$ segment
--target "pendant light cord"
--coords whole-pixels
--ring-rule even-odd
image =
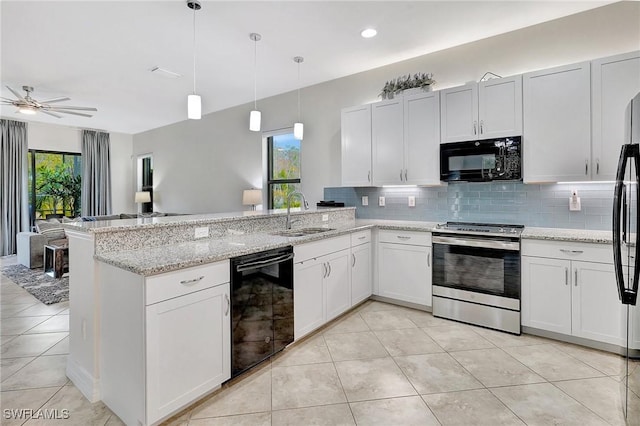
[[[299,60],[298,62],[297,60],[298,68],[298,94],[297,92],[298,98],[298,114],[299,118],[298,121],[301,121],[301,111],[300,92],[300,66],[301,60]]]
[[[195,96],[196,92],[196,8],[194,5],[193,10],[193,93]]]
[[[257,42],[258,40],[256,35],[254,38],[254,110],[257,110]]]

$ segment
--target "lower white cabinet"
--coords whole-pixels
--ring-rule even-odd
[[[351,248],[351,305],[353,306],[369,298],[372,293],[372,262],[371,243],[369,242]]]
[[[586,244],[572,244],[570,248],[565,243],[536,241],[531,243],[523,240],[522,253],[522,325],[534,328],[617,345],[622,343],[624,322],[622,305],[618,299],[617,287],[612,263],[605,263],[609,258],[610,246],[606,246],[607,253],[604,245]],[[537,254],[545,251],[549,255],[557,253],[554,258],[531,256],[526,254]]]
[[[342,313],[351,307],[350,235],[343,236],[306,244],[294,247],[295,258],[294,271],[294,336],[296,340],[311,332]]]
[[[102,400],[125,424],[146,425],[158,423],[209,392],[213,391],[230,378],[230,364],[231,344],[230,337],[229,260],[149,277],[145,277],[105,264],[100,264],[100,275],[102,286],[100,312],[101,360],[100,369]]]
[[[430,233],[402,231],[381,230],[379,234],[378,257],[378,271],[379,275],[378,292],[380,296],[430,307],[432,306],[432,277],[431,254],[431,242]]]

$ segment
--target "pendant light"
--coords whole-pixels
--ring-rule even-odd
[[[187,6],[193,10],[193,94],[188,95],[188,119],[201,119],[201,97],[196,94],[196,38],[195,11],[202,9],[199,0],[187,0]]]
[[[294,123],[294,138],[298,140],[303,140],[304,127],[301,121],[300,85],[300,65],[304,60],[304,58],[300,56],[297,56],[292,59],[298,64],[298,88],[297,92],[298,104],[298,122]]]
[[[257,42],[261,40],[261,35],[257,33],[251,33],[249,36],[252,41],[254,41],[254,109],[250,113],[250,119],[249,130],[256,132],[260,131],[261,125],[261,112],[257,108]]]

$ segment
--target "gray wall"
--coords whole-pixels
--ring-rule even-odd
[[[640,2],[621,2],[557,20],[323,83],[302,89],[303,121],[306,125],[302,151],[302,188],[311,203],[324,198],[323,188],[341,185],[340,108],[375,101],[385,81],[407,73],[432,72],[437,80],[436,90],[479,80],[485,72],[489,71],[505,76],[627,52],[640,49]],[[251,187],[262,187],[262,136],[248,131],[248,117],[252,104],[248,104],[207,115],[200,121],[185,121],[133,136],[134,154],[153,153],[154,161],[155,210],[190,213],[242,210],[241,199],[242,190]],[[296,93],[292,92],[258,101],[262,114],[264,131],[290,127],[297,117]],[[305,58],[304,67],[325,66],[313,63],[313,58]]]

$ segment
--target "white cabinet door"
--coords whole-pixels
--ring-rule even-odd
[[[405,184],[427,185],[432,184],[440,184],[439,148],[440,142],[440,92],[430,92],[423,94],[404,97],[404,166],[406,171]]]
[[[625,110],[631,98],[640,91],[640,51],[592,61],[592,121],[593,135],[592,144],[593,148],[592,169],[592,180],[614,180],[621,145],[629,142],[625,137],[625,114]]]
[[[576,336],[617,345],[626,344],[622,341],[624,320],[622,314],[622,305],[618,298],[618,293],[613,264],[607,264],[573,261],[572,265],[573,269],[572,306],[572,334]]]
[[[371,244],[367,243],[352,248],[351,253],[351,307],[370,297],[372,293],[372,277]]]
[[[476,83],[472,83],[467,85],[446,89],[440,91],[441,109],[441,143],[466,141],[478,139],[478,87]]]
[[[326,273],[325,264],[318,259],[314,259],[294,264],[294,337],[296,340],[300,338],[324,324],[323,289],[323,278]]]
[[[563,260],[522,256],[522,325],[555,332],[570,335],[572,330],[571,318],[571,261]]]
[[[230,377],[230,320],[229,283],[151,305],[146,308],[147,404],[147,423],[151,424],[196,399],[203,394],[215,388]]]
[[[346,108],[341,111],[341,132],[342,154],[342,186],[371,186],[372,182],[371,167],[372,167],[371,122],[371,105],[363,105],[349,108]]]
[[[431,247],[386,243],[379,243],[379,295],[407,302],[428,306],[432,306],[431,295],[431,276],[430,259]]]
[[[404,184],[404,178],[403,125],[403,102],[401,98],[388,101],[380,102],[372,104],[372,140],[373,164],[374,176],[373,181],[376,186],[392,184]]]
[[[324,298],[326,309],[325,322],[329,321],[346,311],[351,305],[351,287],[350,254],[350,250],[344,250],[327,256],[322,259],[327,266],[327,272],[324,281]]]
[[[524,121],[523,163],[524,182],[586,181],[590,179],[591,136],[590,62],[576,64],[528,73],[523,76],[523,103]]]
[[[479,119],[479,139],[485,139],[496,138],[522,135],[522,75],[490,80],[482,82],[478,84]]]

